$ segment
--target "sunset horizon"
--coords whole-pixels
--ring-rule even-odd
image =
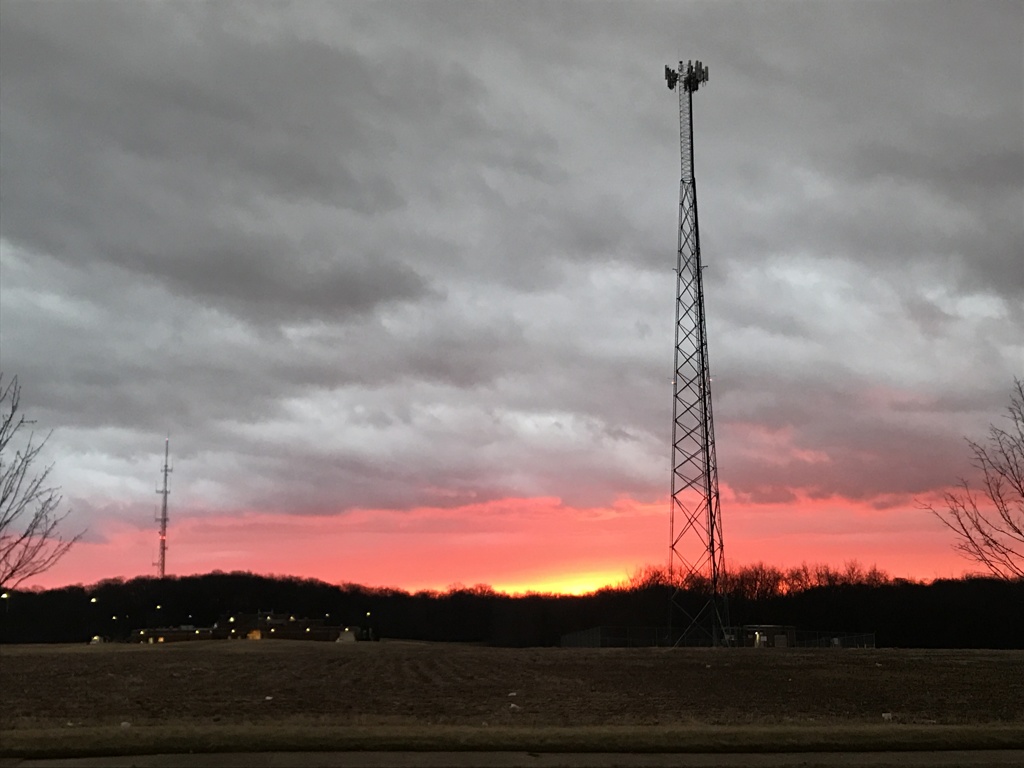
[[[668,502],[633,506],[622,500],[613,510],[568,509],[553,499],[514,499],[463,508],[426,508],[408,511],[354,510],[341,525],[333,517],[254,514],[172,520],[168,534],[167,576],[174,578],[221,572],[242,572],[416,592],[485,586],[505,594],[541,593],[583,594],[624,584],[645,567],[667,568],[669,548],[647,539],[658,528],[667,528]],[[727,572],[760,563],[780,569],[822,565],[841,570],[853,562],[866,571],[875,567],[890,577],[926,581],[982,575],[985,569],[954,551],[952,537],[940,521],[914,503],[920,528],[865,535],[855,529],[810,531],[821,526],[805,521],[794,535],[777,530],[764,507],[723,506],[725,521],[741,528],[737,536],[725,538]],[[55,567],[21,585],[22,590],[92,584],[111,579],[157,577],[157,527],[136,524],[111,530],[105,543],[83,539]],[[474,532],[444,537],[439,549],[431,545],[449,521],[472,516],[478,521]],[[820,508],[869,518],[880,513],[876,507],[833,502]],[[571,514],[590,525],[568,546],[558,529]],[[306,565],[288,565],[297,559],[275,543],[283,539],[301,548]],[[510,510],[518,511],[518,525],[508,525]],[[111,561],[125,564],[120,570],[109,568]],[[849,541],[860,541],[860,550]]]
[[[985,570],[954,550],[958,537],[931,512],[962,479],[979,487],[969,444],[1004,423],[1015,381],[1024,376],[1024,74],[1019,61],[1024,4],[1007,0],[868,3],[459,2],[219,3],[5,2],[0,27],[0,325],[3,381],[19,381],[22,410],[45,445],[37,460],[61,495],[62,535],[84,534],[60,562],[21,585],[45,587],[156,575],[161,484],[168,480],[167,575],[241,571],[413,590],[486,584],[499,591],[583,591],[624,582],[640,567],[669,563],[672,449],[703,462],[706,452],[675,440],[676,388],[697,381],[674,366],[680,221],[681,101],[665,84],[666,63],[702,61],[692,127],[700,205],[700,296],[706,311],[707,356],[726,568],[761,562],[777,567],[856,562],[907,579],[955,578]]]

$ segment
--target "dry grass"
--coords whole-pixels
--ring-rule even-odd
[[[0,648],[0,755],[47,756],[174,751],[377,749],[501,749],[559,751],[731,751],[1024,748],[1024,652],[853,650],[500,649],[457,645],[393,642],[358,644],[222,641],[158,646],[10,646]]]

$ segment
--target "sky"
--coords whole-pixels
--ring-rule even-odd
[[[991,1],[671,2],[146,2],[0,0],[0,370],[23,385],[22,408],[35,421],[70,513],[64,530],[86,534],[61,563],[28,583],[46,587],[155,573],[160,469],[170,435],[168,574],[242,570],[413,590],[485,583],[504,590],[583,591],[625,579],[644,564],[667,564],[676,234],[680,170],[678,104],[663,80],[664,65],[700,58],[710,79],[694,97],[695,159],[726,565],[860,562],[899,576],[928,579],[978,570],[953,552],[951,535],[922,507],[971,472],[967,444],[1003,418],[1015,377],[1024,375],[1024,3]]]

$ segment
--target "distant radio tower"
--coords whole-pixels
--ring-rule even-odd
[[[165,459],[162,469],[163,487],[155,492],[162,496],[161,513],[159,519],[160,526],[159,535],[159,560],[156,564],[158,568],[158,577],[162,580],[165,576],[167,526],[168,522],[168,498],[170,491],[168,485],[168,478],[172,470],[169,464],[169,435],[165,441]]]
[[[676,279],[676,319],[675,332],[669,568],[678,585],[672,600],[672,613],[682,613],[682,634],[672,639],[678,644],[727,645],[728,610],[723,591],[724,559],[713,423],[695,177],[692,108],[693,93],[708,80],[708,69],[699,62],[680,62],[677,71],[665,66],[665,76],[669,89],[678,89],[680,124],[681,172]]]

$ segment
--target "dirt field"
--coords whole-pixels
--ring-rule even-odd
[[[343,644],[281,641],[210,641],[157,646],[0,646],[0,730],[160,724],[226,726],[291,723],[366,726],[521,726],[536,727],[741,725],[918,724],[1024,724],[1024,652],[973,651],[705,649],[506,649],[453,645],[392,642]]]

